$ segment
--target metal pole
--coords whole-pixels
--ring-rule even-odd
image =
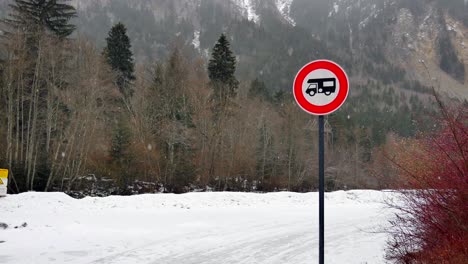
[[[324,264],[324,116],[319,116],[319,264]]]

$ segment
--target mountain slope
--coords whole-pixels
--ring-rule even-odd
[[[124,22],[128,28],[137,62],[149,62],[165,58],[173,46],[184,46],[188,56],[201,56],[208,58],[211,49],[220,33],[225,32],[229,35],[234,51],[238,56],[239,63],[238,76],[246,81],[261,77],[272,91],[289,90],[295,71],[308,61],[319,58],[333,59],[344,65],[354,80],[375,80],[404,89],[404,80],[416,80],[428,87],[439,88],[454,97],[468,98],[468,47],[468,3],[463,0],[416,0],[412,1],[398,0],[237,0],[143,0],[137,1],[115,0],[71,0],[80,13],[77,21],[79,32],[93,38],[102,47],[109,28],[118,21]],[[448,61],[460,61],[456,67],[440,67],[445,55]],[[449,47],[439,48],[442,38],[449,41]],[[443,49],[454,51],[449,54],[440,54]]]

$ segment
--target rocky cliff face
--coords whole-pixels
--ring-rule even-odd
[[[317,10],[305,0],[294,0],[292,7],[292,18],[297,21],[298,26],[306,27],[333,46],[344,46],[349,53],[365,59],[370,56],[375,63],[385,58],[389,63],[403,68],[411,79],[416,79],[429,86],[442,87],[440,89],[468,98],[468,50],[467,46],[468,38],[467,32],[468,26],[468,1],[459,0],[435,1],[415,0],[411,1],[397,0],[337,0],[333,2],[321,1],[314,1]],[[441,67],[441,61],[446,49],[454,51],[448,60],[455,65],[457,61],[462,64],[453,69]],[[337,40],[336,35],[341,36]]]
[[[413,78],[420,80],[427,85],[438,87],[445,91],[451,92],[454,96],[458,94],[466,96],[468,93],[468,49],[467,45],[468,41],[468,29],[467,25],[446,11],[441,11],[434,5],[423,6],[420,16],[413,14],[409,9],[403,8],[397,11],[396,22],[391,32],[391,42],[387,49],[388,56],[394,58],[395,63],[402,65],[407,71],[411,73]],[[452,65],[456,64],[457,60],[463,64],[465,68],[460,68],[457,74],[456,70],[446,70],[441,64],[442,56],[441,49],[453,49],[456,58],[452,58],[448,59]],[[451,46],[442,46],[441,42],[444,38],[452,44]],[[464,72],[462,75],[460,71]]]

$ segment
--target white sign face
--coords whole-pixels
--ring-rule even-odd
[[[332,113],[341,107],[346,100],[349,92],[349,80],[344,70],[337,63],[327,60],[316,60],[305,65],[297,74],[294,80],[293,87],[293,91],[294,97],[299,106],[306,112],[313,115],[320,116],[327,115]]]
[[[337,97],[339,93],[340,89],[340,85],[337,77],[334,73],[326,69],[318,69],[309,73],[304,80],[302,84],[302,89],[304,97],[310,104],[318,106],[324,106],[329,104],[334,101]]]

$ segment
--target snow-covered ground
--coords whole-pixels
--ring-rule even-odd
[[[181,195],[163,194],[153,194],[125,197],[89,198],[76,200],[60,193],[27,193],[19,195],[11,195],[0,199],[0,221],[10,226],[4,230],[0,228],[0,263],[20,264],[25,263],[125,263],[164,264],[233,263],[304,264],[317,263],[318,225],[317,213],[318,193],[299,194],[291,193],[257,194],[237,193],[194,193]],[[326,263],[351,264],[356,263],[383,264],[386,234],[381,232],[392,213],[382,202],[393,195],[387,192],[364,191],[326,193]],[[20,227],[26,221],[27,227]]]

